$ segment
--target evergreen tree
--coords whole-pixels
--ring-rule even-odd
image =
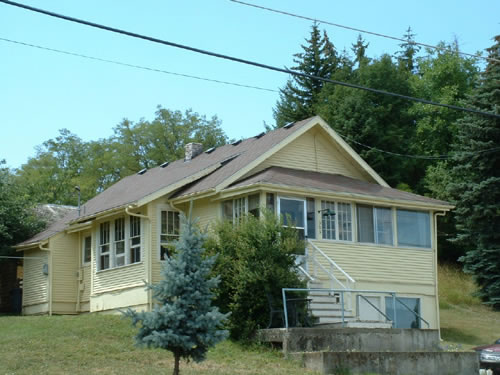
[[[500,119],[473,115],[466,115],[458,123],[458,137],[454,146],[455,152],[451,174],[453,182],[449,184],[449,192],[457,198],[456,217],[458,234],[455,240],[465,245],[469,251],[461,259],[464,263],[465,271],[473,273],[480,287],[479,297],[495,308],[500,310],[500,153],[498,149],[500,145]],[[468,99],[467,106],[480,110],[500,115],[500,45],[500,35],[494,38],[496,43],[488,49],[489,57],[497,60],[489,60],[486,70],[482,74],[478,88]]]
[[[176,255],[166,261],[162,269],[163,279],[157,284],[147,286],[153,291],[153,295],[157,303],[151,312],[139,312],[129,309],[125,312],[126,316],[131,317],[133,326],[140,324],[139,331],[135,338],[138,345],[165,349],[174,353],[175,362],[173,375],[179,374],[179,362],[181,358],[192,359],[198,362],[204,360],[208,348],[227,337],[228,332],[217,328],[227,319],[228,314],[224,315],[217,308],[212,306],[213,295],[212,291],[219,283],[218,277],[209,278],[216,257],[204,258],[203,254],[206,235],[201,233],[192,220],[181,214],[181,227],[180,238],[176,245]]]
[[[361,35],[360,33],[355,44],[352,44],[352,48],[351,49],[354,54],[355,58],[353,62],[358,63],[358,68],[362,68],[360,67],[367,65],[370,61],[370,60],[366,55],[366,51],[369,45],[369,43],[365,42],[365,41]]]
[[[408,72],[412,73],[416,70],[415,58],[416,60],[416,55],[420,50],[420,46],[416,44],[414,38],[416,34],[413,33],[411,27],[408,27],[407,31],[403,37],[406,41],[399,45],[403,49],[396,54],[400,65],[404,67]]]
[[[316,109],[315,107],[318,102],[319,94],[325,83],[321,81],[299,76],[292,76],[288,81],[285,87],[280,90],[280,98],[273,110],[273,114],[276,122],[276,127],[283,127],[286,123],[304,119],[316,115]],[[313,24],[310,38],[306,40],[307,44],[302,46],[303,52],[294,55],[294,61],[297,65],[290,69],[310,75],[328,78],[335,72],[338,66],[338,57],[334,46],[330,41],[325,30],[322,36],[317,24]]]

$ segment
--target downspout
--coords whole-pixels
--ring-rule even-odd
[[[76,313],[80,313],[80,283],[82,275],[81,276],[82,268],[82,260],[83,254],[81,254],[82,247],[81,236],[81,232],[78,232],[78,249],[77,253],[78,261],[77,282],[77,298],[76,309]]]
[[[175,210],[180,211],[178,212],[183,212],[182,210],[175,206],[173,202],[171,201],[169,201],[168,204]]]
[[[150,248],[149,256],[149,260],[147,263],[147,280],[150,285],[152,282],[152,263],[153,259],[152,253],[152,249]],[[128,215],[146,219],[150,222],[150,217],[145,215],[138,214],[130,212],[129,210],[133,208],[133,206],[126,206],[125,211]],[[152,293],[150,288],[148,288],[147,291],[147,298],[149,307],[149,311],[152,311],[153,306],[152,297]],[[149,236],[151,237],[151,226],[150,225]],[[150,239],[149,243],[151,246],[151,238]]]
[[[40,242],[39,247],[39,249],[43,251],[47,251],[50,253],[48,254],[49,260],[49,267],[48,288],[48,296],[49,312],[49,316],[52,316],[52,293],[53,277],[52,279],[53,272],[53,268],[52,253],[50,249],[51,248],[44,248]]]
[[[438,330],[439,340],[442,341],[441,335],[440,318],[439,300],[438,277],[438,263],[437,240],[437,216],[445,216],[447,212],[434,212],[434,240],[435,260],[434,258],[435,264],[435,285],[436,307],[436,313],[438,326]]]

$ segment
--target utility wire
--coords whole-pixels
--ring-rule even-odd
[[[275,9],[262,6],[238,0],[229,0],[232,2],[268,11],[293,17],[310,21],[318,22],[324,24],[359,32],[362,33],[390,39],[407,43],[413,45],[417,45],[433,49],[440,50],[450,50],[450,49],[432,45],[413,41],[384,34],[379,33],[356,28],[313,18],[292,13]],[[467,56],[486,60],[491,61],[500,62],[500,60],[495,58],[487,57],[482,56],[478,54],[474,54],[458,51],[452,51],[459,54]]]
[[[279,92],[276,90],[230,82],[211,79],[195,76],[167,71],[154,68],[147,67],[111,60],[81,54],[47,47],[9,39],[0,37],[0,41],[2,41],[49,51],[92,60],[109,63],[156,72],[206,81],[236,86],[239,87],[255,89],[273,92]],[[361,143],[346,135],[342,134],[336,130],[337,134],[346,140],[350,141],[366,148],[379,152],[395,156],[419,159],[432,160],[443,160],[450,159],[451,155],[444,155],[430,156],[424,155],[402,154],[392,152],[381,149]],[[477,153],[489,152],[493,151],[500,150],[500,146],[496,148],[487,150],[479,151]]]
[[[256,86],[241,84],[233,82],[212,79],[191,75],[163,70],[159,69],[122,62],[114,60],[105,59],[97,57],[51,48],[4,38],[0,37],[0,41],[3,41],[16,44],[30,47],[53,52],[97,61],[119,65],[134,68],[161,73],[189,78],[211,82],[235,86],[240,87],[272,92],[278,92],[280,91]]]
[[[473,113],[484,116],[496,118],[500,118],[500,115],[469,108],[435,102],[423,99],[399,94],[358,85],[316,76],[294,71],[240,58],[209,51],[144,35],[95,23],[37,8],[7,0],[0,0],[0,2],[57,18],[112,32],[161,44],[198,53],[210,56],[228,60],[265,69],[303,77],[309,79],[322,81],[343,86],[408,100],[465,112]]]

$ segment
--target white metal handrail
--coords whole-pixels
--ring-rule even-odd
[[[314,249],[316,251],[325,259],[326,259],[329,264],[334,267],[346,277],[350,282],[355,283],[355,280],[346,272],[329,257],[319,248],[313,243],[308,239],[307,241]],[[316,260],[315,258],[314,256],[314,260]]]
[[[302,266],[298,266],[298,269],[310,280],[308,281],[313,281],[315,280],[314,277],[311,276]]]
[[[326,269],[316,258],[317,257],[313,257],[312,259],[314,263],[322,269],[332,281],[336,281],[342,288],[347,289],[345,285],[340,281],[337,278],[334,274]],[[332,287],[333,289],[333,284]]]

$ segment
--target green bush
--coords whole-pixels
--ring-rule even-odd
[[[250,215],[244,218],[238,225],[234,225],[230,222],[222,222],[217,224],[214,229],[214,234],[206,245],[209,252],[219,254],[213,273],[220,275],[221,280],[218,290],[216,303],[222,312],[232,312],[228,323],[232,339],[248,340],[257,329],[267,327],[269,320],[269,307],[267,295],[272,296],[274,308],[279,308],[282,304],[281,289],[285,287],[297,288],[306,286],[298,275],[294,254],[304,253],[304,242],[299,239],[296,230],[285,227],[275,215],[269,212],[265,212],[260,220]]]

